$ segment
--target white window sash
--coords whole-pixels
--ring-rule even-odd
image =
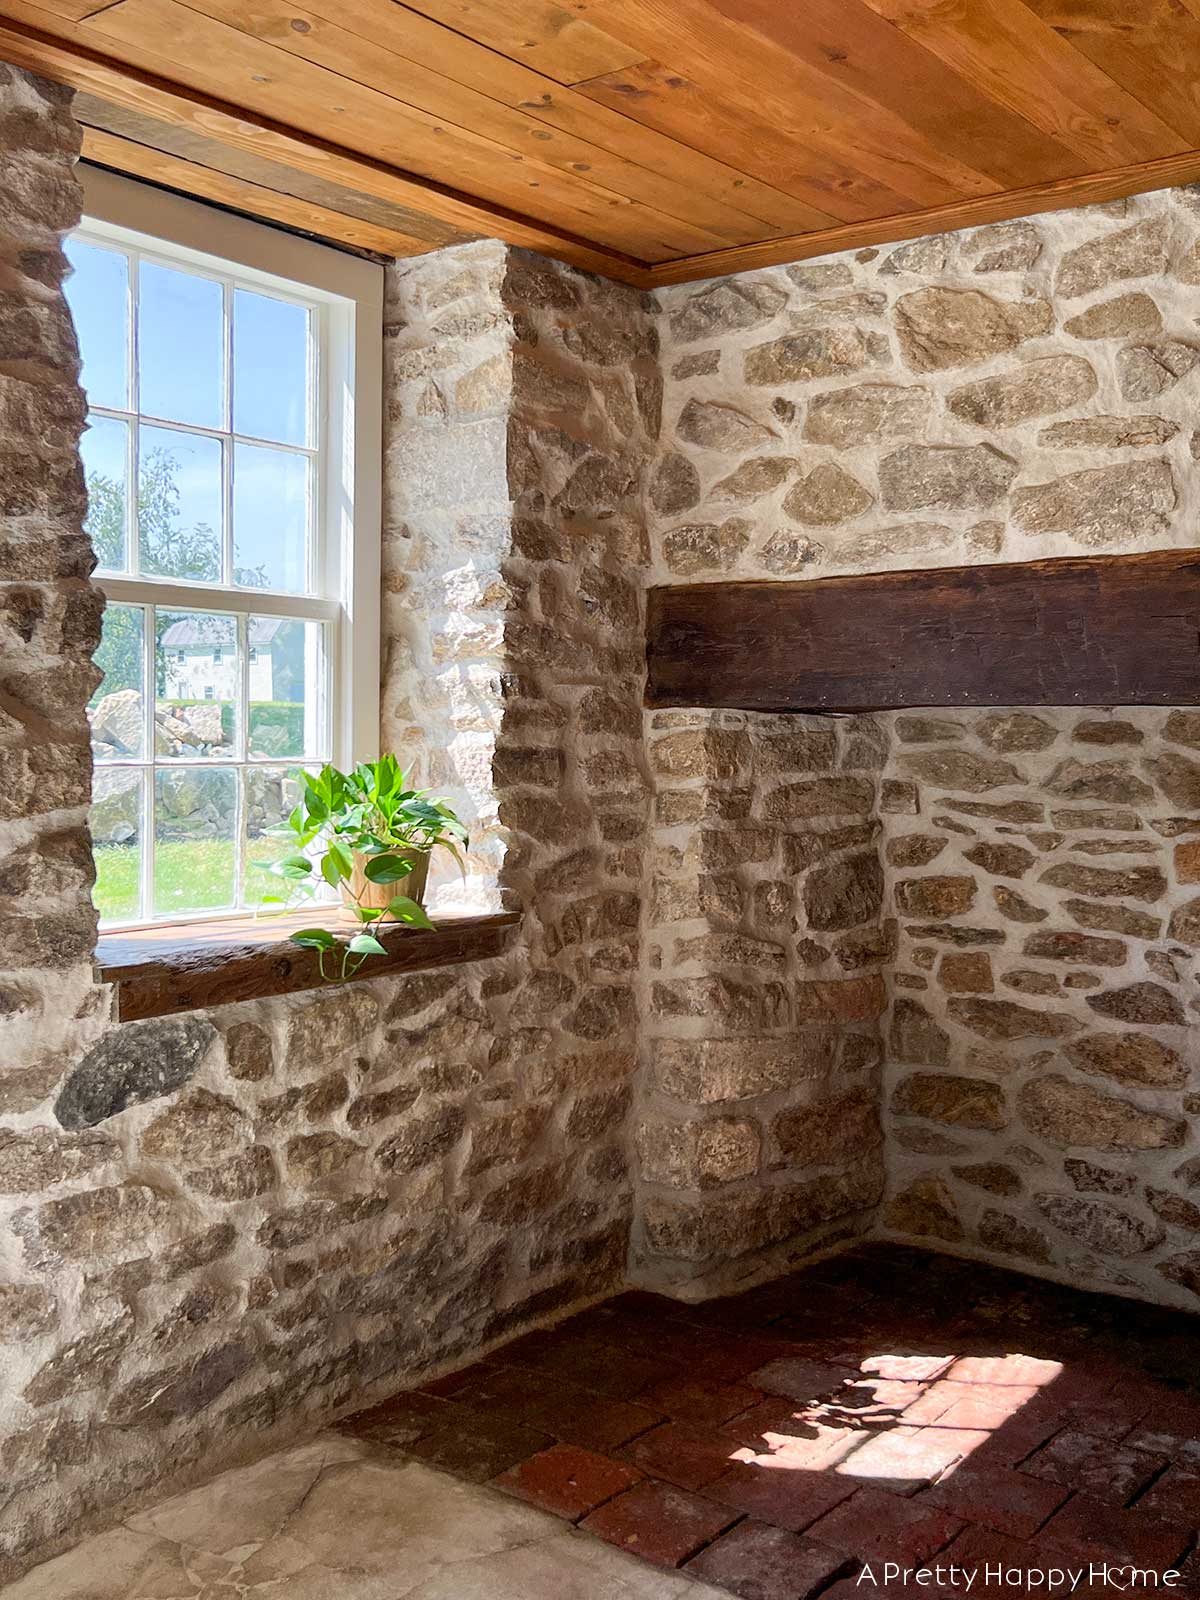
[[[248,615],[281,616],[322,623],[329,668],[306,711],[306,744],[322,719],[332,760],[344,767],[379,754],[380,571],[382,434],[382,267],[354,256],[85,164],[79,168],[85,194],[81,239],[219,279],[225,284],[226,337],[231,327],[229,300],[235,286],[258,290],[314,308],[312,438],[308,446],[286,446],[314,463],[313,516],[308,595],[137,575],[136,478],[129,478],[127,525],[131,570],[128,574],[96,573],[95,581],[112,603],[238,613],[244,707],[248,705]],[[146,759],[105,762],[102,768],[139,768],[146,772],[143,826],[153,828],[153,634],[146,639]],[[250,757],[244,724],[234,759],[162,762],[160,767],[244,770],[303,765],[303,761]],[[130,927],[227,917],[237,909],[151,917],[152,883],[144,884],[141,917],[110,926]],[[140,420],[234,442],[278,444],[235,433],[228,414],[220,430],[142,416]],[[225,472],[224,570],[231,575],[230,459]],[[99,406],[93,410],[137,427],[138,414]],[[240,889],[242,817],[239,804],[235,850]],[[130,348],[132,401],[136,408],[136,350]],[[142,859],[152,862],[152,841]]]

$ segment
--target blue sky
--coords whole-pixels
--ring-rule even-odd
[[[218,429],[224,425],[225,331],[222,286],[198,275],[143,260],[139,274],[138,338],[141,413],[159,419]],[[307,444],[309,314],[304,307],[238,287],[232,295],[232,409],[234,430],[282,446]],[[269,587],[297,593],[305,588],[305,545],[309,495],[307,458],[292,451],[259,444],[237,444],[232,463],[234,565],[265,570]],[[83,382],[91,405],[130,410],[128,261],[122,254],[71,239],[66,248],[74,270],[66,285],[83,356]],[[164,448],[175,462],[182,524],[207,523],[219,537],[222,521],[221,444],[168,426],[142,424],[141,449]],[[124,475],[124,425],[95,417],[82,445],[86,469],[119,479]]]

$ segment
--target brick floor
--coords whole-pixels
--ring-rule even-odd
[[[994,1268],[899,1247],[870,1245],[737,1296],[691,1306],[635,1290],[344,1420],[341,1427],[378,1445],[531,1501],[660,1566],[677,1567],[748,1600],[900,1600],[1041,1592],[1012,1581],[1013,1571],[1091,1561],[1184,1570],[1185,1583],[1163,1592],[1200,1600],[1200,1319],[1051,1285]],[[988,1565],[1010,1575],[965,1587],[961,1573]],[[1117,1596],[1084,1578],[1073,1600]],[[911,1576],[867,1582],[888,1561]],[[912,1577],[937,1567],[942,1579]]]

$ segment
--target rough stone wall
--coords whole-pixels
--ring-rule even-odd
[[[1200,1291],[1200,1126],[1196,969],[1200,938],[1200,713],[1144,708],[1086,711],[1024,710],[898,714],[886,846],[890,894],[899,928],[885,1089],[891,1196],[882,1216],[886,1230],[981,1252],[1066,1279],[1194,1306]]]
[[[663,443],[647,486],[655,581],[804,580],[832,574],[1181,546],[1195,543],[1200,435],[1193,431],[1200,362],[1200,191],[1189,188],[662,291],[659,297],[665,386]],[[890,1197],[880,1226],[1073,1280],[1193,1306],[1200,1291],[1200,1199],[1189,1188],[1197,1128],[1195,936],[1189,834],[1200,831],[1200,765],[1188,749],[1198,724],[1194,712],[1085,708],[1029,714],[917,711],[881,719],[895,735],[881,782],[885,886],[899,941],[888,975],[891,1010],[883,1110]]]
[[[1193,450],[1200,281],[1200,191],[1183,188],[1035,218],[660,291],[666,388],[664,446],[649,486],[658,579],[787,578],[1190,544],[1200,497]]]
[[[653,337],[640,297],[486,244],[395,268],[388,294],[384,743],[445,750],[431,777],[450,786],[477,826],[467,900],[479,905],[512,887],[528,908],[510,955],[488,963],[138,1024],[111,1026],[108,994],[92,984],[87,728],[99,605],[91,586],[76,442],[83,414],[74,341],[61,293],[59,236],[79,215],[69,96],[0,68],[0,259],[5,300],[0,346],[0,520],[6,553],[4,718],[4,978],[0,1019],[0,1582],[56,1543],[113,1520],[125,1506],[267,1449],[347,1406],[613,1289],[623,1281],[631,1207],[624,1128],[636,1059],[637,908],[648,797],[640,759],[641,523],[635,512],[656,402]]]
[[[648,717],[649,753],[655,788],[653,850],[646,917],[646,1069],[639,1098],[637,1137],[640,1176],[632,1266],[639,1281],[699,1298],[771,1273],[869,1227],[884,1184],[879,1112],[883,975],[894,953],[895,928],[884,920],[877,781],[888,750],[884,722],[668,710]]]

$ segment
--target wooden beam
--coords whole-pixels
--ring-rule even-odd
[[[779,711],[860,711],[902,707],[977,705],[1200,704],[1200,552],[1160,551],[1142,554],[897,572],[787,583],[737,582],[654,588],[649,591],[646,704]]]
[[[458,232],[496,237],[614,279],[643,287],[647,274],[643,263],[507,209],[481,202],[462,192],[413,174],[120,62],[89,47],[7,18],[0,19],[0,59],[166,122],[181,125],[234,148],[265,157],[398,204],[420,210]]]
[[[106,132],[87,126],[83,127],[82,154],[87,161],[167,187],[188,196],[212,201],[254,218],[267,219],[337,243],[389,257],[408,257],[433,250],[436,245],[320,206]]]
[[[306,912],[256,921],[247,915],[184,927],[172,926],[100,935],[95,956],[97,982],[114,985],[114,1019],[123,1022],[323,987],[318,953],[291,943],[287,934],[306,926],[337,926],[335,907],[310,907]],[[484,959],[501,954],[520,916],[515,910],[440,919],[434,931],[394,928],[377,930],[388,954],[369,958],[355,975],[362,980]]]

